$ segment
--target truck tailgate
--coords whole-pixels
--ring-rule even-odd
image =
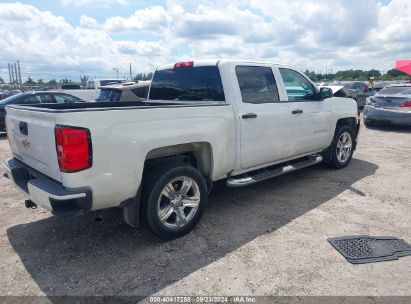
[[[6,112],[7,132],[13,156],[34,169],[52,178],[57,181],[61,182],[61,173],[59,167],[56,150],[54,129],[55,125],[55,114],[37,111],[29,108],[24,109],[19,109],[10,107],[6,107]]]

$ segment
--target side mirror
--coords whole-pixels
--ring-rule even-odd
[[[331,88],[323,87],[321,88],[320,89],[320,94],[322,99],[332,98],[331,97],[333,96],[333,92]]]

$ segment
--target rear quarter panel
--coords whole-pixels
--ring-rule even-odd
[[[187,143],[202,142],[210,144],[212,148],[212,178],[215,179],[229,172],[233,168],[235,159],[235,136],[233,112],[230,105],[223,105],[219,106],[179,107],[170,107],[90,111],[69,112],[56,114],[56,119],[60,124],[90,128],[92,140],[93,158],[93,164],[90,169],[75,173],[62,173],[62,182],[64,186],[74,188],[87,186],[91,188],[93,193],[93,210],[116,206],[125,200],[135,196],[140,184],[147,154],[153,149]]]

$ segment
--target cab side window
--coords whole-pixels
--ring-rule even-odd
[[[293,70],[282,68],[280,68],[280,72],[284,82],[286,89],[289,101],[293,102],[302,101],[316,101],[320,100],[319,94],[317,92],[315,88],[304,76],[297,72]]]
[[[41,102],[40,97],[37,95],[33,95],[29,96],[18,102],[18,104],[37,104]]]
[[[42,103],[55,103],[55,102],[52,96],[48,94],[42,94],[41,96],[40,94],[41,102]]]
[[[253,66],[236,66],[235,69],[239,85],[243,103],[252,103],[256,104],[267,103],[280,102],[279,97],[277,85],[271,67]]]
[[[62,94],[55,94],[54,97],[57,103],[68,103],[75,102],[79,101],[79,99],[73,96]]]

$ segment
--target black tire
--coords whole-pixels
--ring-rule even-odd
[[[339,126],[336,131],[334,137],[331,147],[331,157],[326,164],[330,167],[337,169],[341,169],[347,166],[350,162],[352,158],[354,150],[354,133],[352,127],[346,125],[342,126]],[[340,149],[338,146],[341,138],[343,134],[348,134],[350,138],[351,142],[351,148],[349,153],[344,154],[344,158],[339,157]]]
[[[150,169],[150,173],[145,178],[143,185],[143,213],[150,229],[158,236],[163,239],[174,239],[182,236],[191,231],[200,219],[206,206],[208,193],[206,184],[201,172],[194,167],[182,164],[176,164],[158,168],[160,167]],[[174,202],[162,193],[168,183],[181,177],[192,181],[193,187],[189,191],[197,192],[200,194],[198,208],[180,206],[183,202],[176,203],[176,207],[172,207],[173,203],[183,196],[183,191],[174,184],[177,199]],[[164,222],[160,220],[161,203],[165,205],[164,210],[171,206],[173,210],[167,221]],[[175,223],[176,227],[171,227],[173,216],[175,217]],[[184,221],[178,221],[183,217],[188,222],[181,226]],[[190,215],[193,210],[196,210],[194,215]],[[180,183],[180,181],[175,181],[175,183]],[[196,183],[197,188],[194,187]]]

